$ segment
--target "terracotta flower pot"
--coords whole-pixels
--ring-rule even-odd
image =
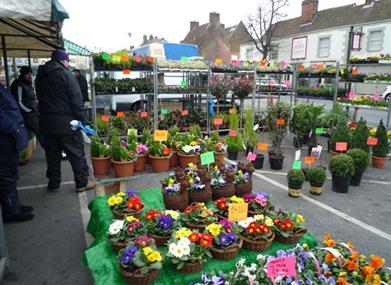
[[[111,157],[97,158],[99,157],[91,157],[91,160],[93,168],[94,174],[99,175],[105,175],[109,173],[111,168]]]
[[[179,165],[179,157],[177,152],[175,150],[172,154],[172,156],[170,158],[170,164],[169,162],[170,167],[175,167]]]
[[[237,197],[243,197],[244,194],[251,194],[252,192],[252,180],[247,181],[249,182],[244,183],[236,184],[236,190],[235,192]]]
[[[146,162],[147,158],[147,155],[145,154],[141,154],[141,156],[140,154],[135,162],[134,169],[137,172],[146,170],[145,169]]]
[[[372,166],[376,168],[383,169],[385,166],[386,158],[384,157],[377,157],[372,155]]]
[[[141,274],[139,269],[137,270],[132,271],[128,271],[120,267],[120,272],[121,274],[124,278],[125,279],[132,284],[143,285],[145,285],[152,284],[154,280],[159,276],[160,271],[155,269],[151,269],[148,273],[144,274]]]
[[[167,242],[171,237],[171,235],[164,236],[152,234],[153,233],[148,233],[148,237],[149,236],[154,239],[157,246],[165,246]]]
[[[193,191],[189,191],[189,200],[190,204],[194,202],[199,202],[208,203],[212,198],[212,191],[210,185],[206,185],[204,189],[202,190]]]
[[[156,173],[165,172],[169,171],[169,168],[170,158],[166,157],[158,157],[150,155],[149,156],[151,163],[152,171]]]
[[[212,196],[213,200],[216,200],[221,198],[224,197],[228,198],[234,196],[235,194],[235,185],[232,183],[230,183],[222,187],[216,188],[212,188]]]
[[[203,264],[201,261],[198,261],[194,262],[186,262],[182,268],[178,270],[178,272],[187,274],[194,273],[201,271]]]
[[[215,152],[214,154],[215,158],[215,163],[219,164],[223,164],[224,162],[224,160],[226,152],[220,153]]]
[[[256,240],[256,241],[248,239],[240,235],[241,239],[243,239],[243,248],[250,250],[250,251],[261,252],[265,251],[272,243],[275,237],[275,236],[274,232],[271,237],[269,239],[265,240]]]
[[[115,172],[115,176],[118,178],[123,177],[128,177],[133,176],[134,172],[134,161],[116,161],[112,160],[111,162],[112,162]]]
[[[118,210],[112,209],[112,211],[113,215],[118,219],[123,219],[126,215],[130,215],[135,217],[136,218],[140,218],[142,211],[143,213],[144,207],[144,205],[140,210],[132,213],[133,212],[120,211],[116,211]]]
[[[224,260],[230,260],[236,257],[243,244],[243,240],[241,239],[239,239],[237,244],[228,249],[221,249],[213,247],[210,248],[210,251],[213,257],[217,259]]]
[[[288,237],[285,237],[278,232],[275,233],[275,240],[278,242],[286,244],[294,244],[298,243],[301,238],[306,232],[308,230],[304,229],[300,229],[295,233],[290,234]]]
[[[189,167],[188,166],[188,164],[192,163],[196,165],[198,164],[199,160],[199,155],[196,154],[192,155],[185,155],[178,153],[179,159],[179,163],[180,167],[185,168]]]
[[[166,193],[162,189],[163,195],[163,201],[167,210],[178,210],[182,211],[189,205],[189,201],[188,192],[184,191],[178,195],[176,195],[172,196]]]

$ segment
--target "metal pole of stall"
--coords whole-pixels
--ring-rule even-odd
[[[334,87],[333,102],[333,106],[335,106],[337,102],[338,89],[339,85],[339,78],[340,68],[340,64],[341,63],[337,62],[336,67],[336,72],[334,80]]]
[[[2,45],[3,59],[5,72],[6,84],[7,89],[10,90],[10,81],[9,76],[8,63],[8,59],[6,45],[6,39],[4,35],[1,36],[2,41]]]
[[[293,99],[293,90],[295,86],[294,84],[296,80],[295,75],[296,77],[296,64],[294,67],[291,83],[290,90],[291,88],[290,93],[290,109],[292,109]]]
[[[389,101],[388,113],[387,116],[386,128],[388,129],[390,126],[391,109],[391,98]]]
[[[97,127],[97,123],[96,121],[97,117],[96,98],[95,87],[94,83],[95,77],[94,63],[92,58],[90,58],[90,81],[91,87],[90,85],[91,91],[91,100],[92,104],[91,106],[92,112],[92,116],[94,124],[95,130]]]
[[[157,64],[157,59],[155,59],[154,62],[153,66],[153,70],[154,74],[153,73],[154,83],[154,92],[153,111],[154,115],[153,118],[153,124],[154,130],[157,130],[158,128],[158,83]]]
[[[207,126],[207,132],[209,136],[211,132],[210,120],[209,105],[210,97],[211,99],[210,92],[209,83],[211,75],[211,65],[209,64],[208,70],[207,87],[207,93],[206,104],[206,108]]]
[[[252,111],[255,112],[255,101],[256,91],[257,75],[257,71],[256,64],[254,64],[254,78],[253,82],[254,82],[252,97]]]
[[[28,61],[28,65],[31,69],[31,51],[29,50],[27,50],[27,57]]]

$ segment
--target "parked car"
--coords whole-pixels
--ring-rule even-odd
[[[387,87],[382,96],[383,99],[388,101],[389,100],[391,99],[391,85],[387,86]]]

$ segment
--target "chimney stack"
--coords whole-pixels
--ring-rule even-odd
[[[149,40],[153,40],[153,35],[151,34],[150,33]]]
[[[302,24],[311,23],[318,12],[318,10],[319,0],[304,0],[302,3],[302,7],[301,22]]]
[[[215,12],[211,12],[209,15],[209,23],[213,25],[217,25],[220,24],[220,14]]]
[[[365,4],[364,5],[366,6],[371,5],[374,0],[365,0]]]
[[[147,35],[143,35],[143,43],[146,43],[147,41]]]
[[[191,21],[190,24],[190,31],[198,27],[199,27],[199,22],[197,21]]]

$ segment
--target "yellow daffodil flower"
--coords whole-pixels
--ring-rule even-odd
[[[222,225],[220,224],[214,223],[209,225],[205,228],[211,233],[211,235],[215,237],[219,235],[221,231]]]
[[[147,256],[148,261],[151,262],[158,262],[162,261],[162,257],[160,253],[161,252],[155,251],[153,252]]]
[[[149,247],[145,247],[144,249],[143,247],[143,252],[145,256],[147,256],[154,252],[154,250],[153,249]]]

